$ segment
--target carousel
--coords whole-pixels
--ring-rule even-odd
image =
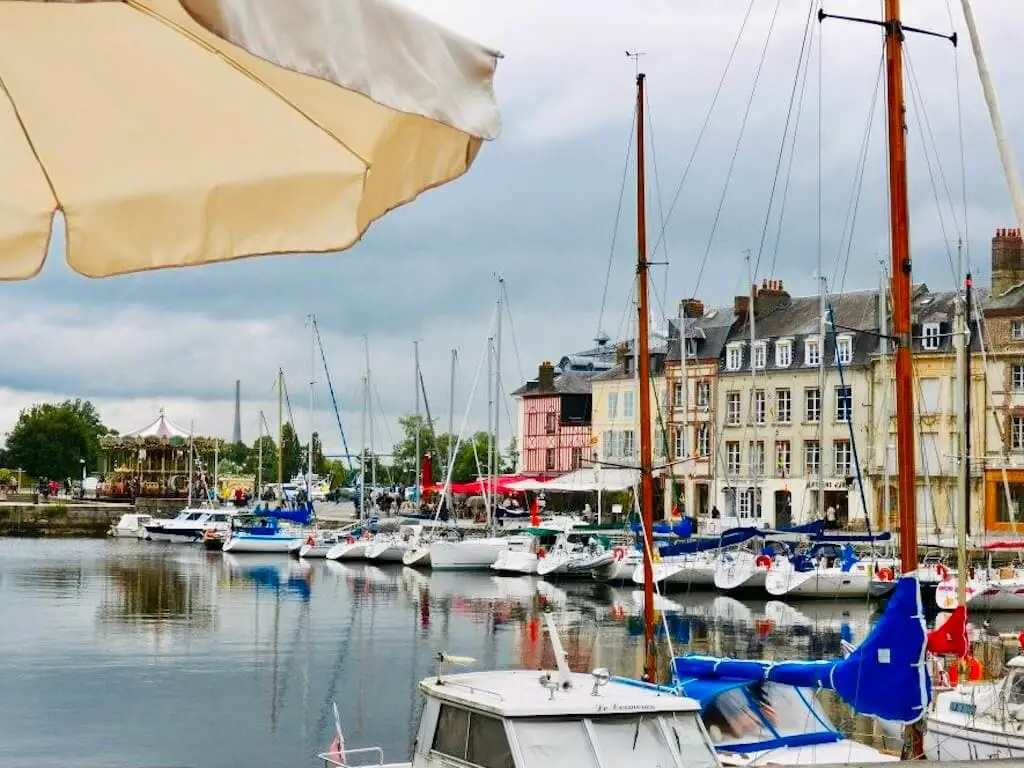
[[[190,445],[194,451],[192,469],[194,476],[200,476],[207,467],[213,467],[215,454],[222,442],[217,438],[195,436],[168,419],[162,408],[156,420],[140,429],[120,435],[108,435],[101,438],[102,459],[102,482],[97,494],[109,498],[131,498],[144,497],[167,498],[188,498]]]

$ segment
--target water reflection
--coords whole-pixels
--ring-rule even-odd
[[[95,764],[259,765],[312,766],[311,757],[330,740],[332,702],[337,701],[351,746],[381,745],[389,755],[408,754],[420,705],[415,683],[434,672],[434,657],[439,649],[476,658],[478,667],[553,668],[554,660],[546,632],[544,614],[554,616],[572,668],[582,672],[603,665],[618,674],[639,676],[642,664],[642,595],[635,590],[584,582],[551,583],[533,578],[497,577],[486,573],[426,572],[360,563],[300,562],[276,555],[211,553],[198,548],[140,542],[0,542],[0,722],[5,723],[5,754],[18,764],[66,760],[81,764],[83,753]],[[791,605],[696,593],[658,597],[659,643],[666,668],[671,653],[700,652],[740,657],[815,658],[840,655],[842,640],[861,641],[873,618],[868,605],[824,603]],[[52,730],[54,716],[63,724],[59,735]]]

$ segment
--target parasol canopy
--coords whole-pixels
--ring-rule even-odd
[[[337,251],[354,245],[374,220],[426,190],[453,180],[469,169],[483,141],[497,137],[501,125],[492,87],[497,54],[387,0],[0,0],[0,280],[27,279],[43,268],[55,211],[63,211],[67,262],[77,272],[90,277],[225,261],[256,254]]]

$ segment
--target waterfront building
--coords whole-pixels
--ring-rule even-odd
[[[878,291],[859,291],[820,296],[790,297],[780,280],[771,279],[752,287],[751,295],[735,297],[732,324],[720,354],[714,407],[720,437],[715,448],[719,471],[713,473],[712,496],[723,525],[782,526],[807,522],[832,513],[838,526],[863,524],[872,505],[870,485],[856,482],[864,474],[863,453],[859,468],[854,453],[870,444],[871,410],[871,355],[877,345]],[[823,321],[823,308],[830,305],[834,313],[835,331]],[[750,323],[750,300],[753,299],[753,330]]]
[[[720,357],[734,320],[731,308],[714,308],[706,312],[703,303],[694,297],[680,302],[679,317],[670,327],[668,350],[664,366],[667,392],[668,452],[673,483],[666,483],[666,507],[678,503],[684,514],[702,516],[710,515],[712,503],[712,489],[717,467],[713,457],[717,455],[717,414],[715,396]]]

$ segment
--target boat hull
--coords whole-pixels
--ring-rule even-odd
[[[430,549],[431,567],[435,570],[488,570],[497,560],[502,550],[508,549],[508,542],[500,538],[483,538],[479,539],[467,539],[453,542],[442,540],[431,542]]]
[[[664,585],[671,588],[713,588],[715,571],[714,562],[705,558],[689,556],[684,556],[679,558],[667,559],[654,563],[652,569],[655,583]],[[632,578],[635,584],[644,584],[644,566],[641,562],[635,567]]]
[[[635,550],[623,558],[593,570],[590,576],[596,581],[611,584],[632,584],[634,572],[643,559]]]
[[[988,729],[979,723],[964,723],[962,718],[957,718],[957,722],[945,720],[939,713],[933,713],[929,717],[924,738],[924,746],[927,759],[939,761],[969,761],[1002,758],[1024,758],[1024,735],[1014,735],[1001,730]]]
[[[275,553],[288,554],[290,546],[297,540],[301,541],[302,537],[231,535],[224,544],[223,551],[230,553]]]
[[[724,554],[715,560],[714,585],[717,589],[724,591],[739,591],[743,590],[764,591],[769,568],[763,565],[759,565],[753,554],[748,552]]]
[[[967,607],[969,612],[983,611],[1011,612],[1024,610],[1024,580],[1015,579],[989,581],[971,580],[966,584]],[[957,587],[955,578],[949,578],[937,585],[935,592],[935,605],[942,610],[953,610],[957,605]]]
[[[425,568],[431,566],[430,553],[430,547],[422,545],[409,550],[403,554],[402,561],[405,566],[416,568]]]
[[[379,563],[402,563],[404,555],[408,548],[407,546],[401,543],[393,542],[378,542],[370,545],[366,550],[365,556],[368,561]]]
[[[369,540],[361,539],[353,542],[341,542],[332,547],[325,555],[326,559],[337,561],[344,561],[365,560],[365,553],[370,544]]]
[[[500,552],[497,559],[490,567],[495,573],[507,575],[535,575],[538,571],[538,558],[536,553],[527,551],[514,551],[506,549]]]
[[[303,543],[299,550],[299,557],[303,559],[321,558],[326,558],[327,554],[333,546],[333,544],[322,543],[317,543],[313,544]]]

